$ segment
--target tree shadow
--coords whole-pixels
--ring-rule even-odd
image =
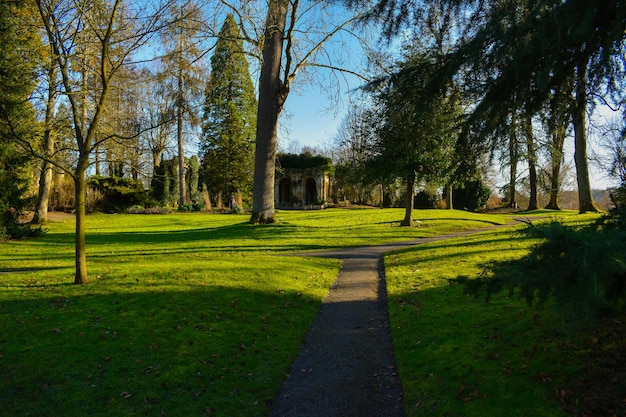
[[[309,326],[316,314],[320,301],[290,290],[284,291],[193,285],[185,290],[147,287],[126,292],[76,295],[75,285],[67,289],[30,287],[34,298],[6,300],[0,304],[3,327],[0,337],[0,391],[4,393],[0,401],[1,414],[28,416],[77,415],[105,416],[134,414],[141,415],[204,415],[209,410],[220,415],[264,416]]]

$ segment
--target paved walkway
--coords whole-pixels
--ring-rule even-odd
[[[486,229],[471,231],[373,247],[361,247],[329,252],[309,253],[304,255],[343,259],[342,268],[310,329],[288,376],[275,400],[270,417],[404,417],[402,386],[397,371],[389,325],[382,254],[405,247],[476,233]]]

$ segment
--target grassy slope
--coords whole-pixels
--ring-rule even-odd
[[[91,283],[83,286],[73,286],[73,221],[51,224],[47,235],[39,239],[0,243],[0,415],[43,416],[74,415],[263,416],[280,385],[305,333],[338,270],[338,261],[275,256],[298,250],[319,250],[416,238],[508,222],[510,218],[441,211],[418,212],[423,227],[411,229],[398,227],[402,210],[329,210],[321,212],[281,212],[279,225],[254,227],[246,223],[248,216],[189,214],[154,216],[128,215],[97,215],[88,217],[88,261]]]
[[[565,394],[563,387],[584,369],[584,348],[579,334],[575,334],[561,316],[549,307],[539,310],[505,294],[494,296],[490,303],[464,295],[463,288],[449,281],[459,276],[476,277],[481,273],[480,263],[519,258],[527,252],[532,241],[505,229],[434,243],[386,256],[386,269],[391,321],[396,354],[405,391],[407,416],[435,415],[440,416],[565,416],[560,400]],[[573,222],[586,221],[580,215],[569,220]]]

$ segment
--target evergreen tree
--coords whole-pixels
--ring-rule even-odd
[[[26,207],[25,196],[29,188],[32,173],[31,158],[27,152],[34,133],[33,128],[36,124],[34,112],[28,100],[34,89],[35,71],[40,44],[39,39],[26,22],[32,22],[34,9],[16,1],[0,2],[0,77],[0,238],[14,237],[29,233],[28,229],[19,223],[17,218]]]
[[[212,73],[206,87],[206,94],[203,123],[203,132],[200,145],[202,181],[213,196],[222,193],[225,197],[238,192],[249,198],[252,187],[256,117],[257,104],[252,81],[249,74],[248,64],[245,58],[241,34],[233,16],[229,14],[221,29],[215,52],[211,60]]]

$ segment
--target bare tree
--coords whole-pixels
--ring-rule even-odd
[[[341,71],[339,63],[332,60],[336,57],[325,48],[331,40],[342,35],[355,36],[348,31],[350,25],[361,15],[357,12],[345,12],[344,19],[337,19],[336,7],[331,13],[327,2],[316,0],[310,1],[288,0],[270,0],[267,7],[263,32],[260,41],[256,42],[261,51],[261,58],[256,136],[255,166],[251,223],[273,223],[275,214],[274,181],[279,119],[289,93],[298,73],[314,74],[305,70],[315,67]],[[241,20],[249,21],[250,13],[255,12],[255,5],[245,1],[238,5],[227,4]],[[241,33],[255,44],[253,34],[257,26],[253,21],[247,28],[245,23]]]
[[[73,119],[74,140],[76,160],[72,168],[68,173],[73,179],[75,187],[75,203],[76,215],[75,244],[76,284],[86,283],[88,279],[85,240],[85,219],[86,173],[91,161],[91,155],[98,144],[111,138],[107,137],[95,140],[113,84],[121,69],[130,64],[134,53],[146,44],[159,28],[164,6],[151,1],[101,0],[36,0],[48,40],[56,59],[61,77],[61,93],[69,108]]]
[[[185,174],[184,127],[186,122],[190,122],[194,126],[198,126],[200,121],[191,110],[195,102],[201,97],[203,82],[203,70],[199,63],[203,54],[198,45],[198,37],[203,26],[202,10],[194,0],[174,0],[168,9],[169,17],[172,23],[163,33],[161,37],[166,54],[163,58],[163,70],[160,76],[166,91],[173,98],[178,152],[178,171],[179,195],[178,204],[181,206],[188,203],[188,196],[186,195]]]

